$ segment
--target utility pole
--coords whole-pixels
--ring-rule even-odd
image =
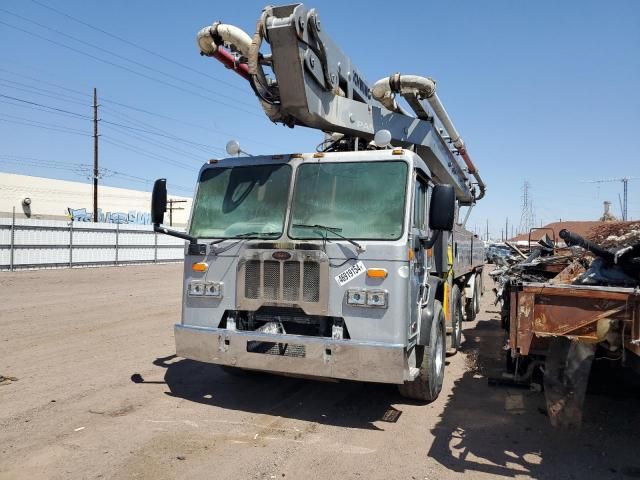
[[[505,235],[505,241],[508,240],[508,234],[509,230],[508,229],[508,216],[505,220],[505,231],[504,229]]]
[[[173,211],[176,210],[184,210],[184,208],[182,207],[175,207],[174,204],[179,203],[185,203],[188,201],[186,200],[169,199],[167,203],[168,203],[169,217],[170,226],[173,226]]]
[[[489,241],[489,223],[487,218],[486,223],[486,241]]]
[[[97,90],[94,86],[93,93],[93,120],[94,132],[93,136],[94,140],[94,156],[93,179],[93,221],[98,223],[98,177],[99,173],[98,162],[98,113],[97,94]]]
[[[584,183],[596,183],[615,182],[619,181],[623,183],[623,197],[621,202],[621,212],[623,221],[628,221],[628,182],[631,180],[636,180],[640,179],[640,177],[622,177],[620,178],[615,178],[595,180],[583,182]]]

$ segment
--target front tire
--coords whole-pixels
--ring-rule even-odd
[[[460,290],[458,286],[454,285],[452,289],[451,300],[452,305],[451,308],[451,324],[452,328],[451,335],[451,344],[449,352],[453,356],[460,348],[462,337],[462,322],[463,318],[462,309],[462,298]]]
[[[475,299],[474,306],[476,315],[480,312],[481,308],[480,304],[480,300],[482,295],[482,284],[480,274],[476,273],[475,282],[475,293],[474,297]]]
[[[398,386],[399,391],[402,396],[406,398],[428,402],[434,401],[438,396],[442,389],[444,377],[444,373],[446,349],[446,333],[445,322],[441,302],[435,300],[434,311],[434,316],[430,331],[428,346],[416,345],[416,367],[419,368],[419,374],[414,380]]]

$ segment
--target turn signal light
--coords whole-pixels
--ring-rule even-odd
[[[192,266],[192,271],[197,272],[206,272],[208,269],[208,264],[204,262],[197,262],[199,263],[194,263]]]
[[[379,278],[383,279],[387,277],[388,273],[386,269],[382,268],[369,268],[367,271],[367,276],[371,278]]]

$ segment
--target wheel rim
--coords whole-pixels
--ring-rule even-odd
[[[436,373],[439,378],[443,367],[443,348],[442,335],[438,335],[436,343],[435,356],[435,363]]]

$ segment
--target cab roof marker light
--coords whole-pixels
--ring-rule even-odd
[[[325,154],[321,152],[317,152],[313,154],[313,158],[322,158],[326,155]]]
[[[403,149],[401,148],[395,148],[397,149],[393,149],[392,152],[393,155],[402,155],[403,153]]]

